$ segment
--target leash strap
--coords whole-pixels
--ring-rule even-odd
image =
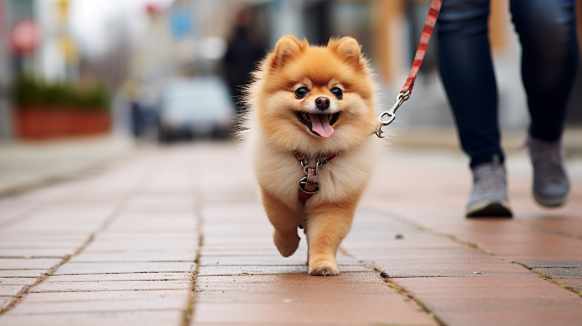
[[[412,66],[407,79],[400,91],[402,93],[411,92],[414,86],[415,80],[417,76],[424,59],[430,39],[433,33],[434,29],[442,4],[442,0],[432,0],[430,7],[420,39]]]
[[[430,7],[421,36],[419,42],[413,63],[406,81],[396,99],[396,102],[390,110],[382,112],[378,118],[379,124],[374,133],[380,138],[386,137],[381,128],[390,124],[395,120],[395,113],[402,104],[409,99],[417,76],[424,59],[429,42],[434,30],[435,25],[440,11],[443,0],[432,0]]]

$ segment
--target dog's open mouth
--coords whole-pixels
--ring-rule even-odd
[[[296,111],[295,113],[299,121],[307,126],[312,133],[318,136],[326,138],[331,137],[334,132],[334,128],[332,126],[338,119],[340,115],[340,111],[333,114],[312,114],[305,112]]]

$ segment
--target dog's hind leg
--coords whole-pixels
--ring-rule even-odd
[[[340,244],[349,231],[353,218],[357,201],[341,203],[333,203],[318,205],[312,208],[307,211],[307,223],[306,230],[308,245],[309,259],[309,274],[318,276],[335,275],[339,273],[336,260],[336,255]]]
[[[265,191],[263,189],[262,194],[262,199],[265,210],[269,219],[275,230],[274,231],[273,238],[275,245],[282,256],[287,257],[292,255],[296,250],[299,244],[300,238],[298,235],[297,230],[302,222],[302,213],[296,212],[292,210],[279,200]]]

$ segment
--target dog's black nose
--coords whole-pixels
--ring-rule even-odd
[[[319,97],[315,99],[316,106],[321,110],[325,110],[330,107],[330,102],[329,98],[325,97]]]

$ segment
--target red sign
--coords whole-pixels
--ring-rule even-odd
[[[151,3],[146,3],[145,8],[145,9],[149,16],[153,17],[154,16],[158,13],[159,9],[158,8],[155,4]]]
[[[11,46],[13,52],[19,54],[29,53],[35,50],[40,40],[40,32],[37,23],[32,19],[24,19],[15,23],[12,28],[10,36]]]

